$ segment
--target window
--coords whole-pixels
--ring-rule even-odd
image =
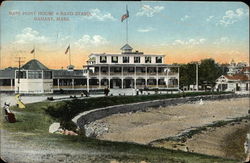
[[[22,78],[20,79],[24,78],[25,80],[26,76],[26,71],[19,71],[21,72],[17,71],[16,72],[16,78]]]
[[[123,63],[129,63],[129,56],[124,56],[123,59]]]
[[[128,72],[135,72],[134,69],[134,67],[129,67],[128,70]]]
[[[108,67],[101,67],[101,72],[105,73],[108,72]]]
[[[140,57],[134,57],[134,63],[140,63]]]
[[[41,79],[42,77],[42,71],[28,71],[28,78],[31,79]]]
[[[151,63],[151,57],[145,57],[145,63]]]
[[[156,57],[156,63],[162,63],[162,57]]]
[[[112,56],[112,63],[118,63],[118,56]]]
[[[114,72],[121,72],[121,67],[115,67],[114,70]]]
[[[50,71],[44,71],[44,77],[42,78],[47,79],[52,79],[52,72]]]
[[[107,57],[105,56],[100,56],[100,63],[107,63]]]

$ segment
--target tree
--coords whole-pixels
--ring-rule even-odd
[[[195,82],[196,76],[195,71],[196,69],[195,64],[191,63],[187,63],[189,64],[184,64],[180,65],[180,87],[183,88],[183,86],[188,86],[188,90],[189,88],[190,85],[194,85],[196,81]]]
[[[210,58],[209,59],[205,59],[201,60],[201,64],[199,66],[199,85],[202,85],[206,90],[206,86],[209,85],[212,87],[214,87],[215,83],[215,81],[218,77],[222,75],[222,70],[218,64],[216,63],[214,59]]]
[[[229,70],[229,68],[227,68],[231,65],[227,63],[224,63],[219,65],[221,69],[222,73],[222,75],[226,75]]]

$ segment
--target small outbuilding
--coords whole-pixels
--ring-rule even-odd
[[[15,93],[34,94],[54,93],[53,92],[53,86],[52,71],[36,59],[32,59],[20,68],[20,70],[16,70],[15,73]]]

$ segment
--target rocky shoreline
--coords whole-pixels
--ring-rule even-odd
[[[144,144],[148,144],[159,147],[163,147],[172,149],[205,154],[240,160],[244,160],[246,156],[244,152],[244,145],[247,129],[250,129],[250,121],[247,116],[248,114],[248,98],[239,98],[237,99],[231,99],[216,101],[203,101],[204,104],[200,105],[198,101],[191,104],[184,104],[157,109],[152,108],[148,110],[114,115],[95,121],[85,125],[86,135],[92,137],[103,140],[119,141],[132,142]],[[149,143],[158,139],[179,135],[186,132],[188,136],[188,132],[196,132],[195,130],[217,122],[226,122],[225,126],[220,124],[217,126],[205,128],[204,131],[198,132],[191,136],[187,138],[184,142],[171,140],[155,143]],[[238,137],[232,139],[235,140],[230,142],[232,135],[236,135]],[[241,120],[235,121],[233,120],[241,117],[246,117]],[[240,138],[241,142],[237,142],[237,138]],[[242,135],[236,134],[242,131]]]
[[[232,122],[220,127],[210,127],[200,133],[196,134],[189,138],[184,141],[178,141],[168,140],[152,143],[153,146],[160,147],[177,150],[181,150],[189,152],[201,153],[203,154],[217,156],[227,158],[240,160],[244,161],[247,155],[244,150],[244,143],[246,140],[246,135],[250,130],[250,119],[245,119],[239,122]]]

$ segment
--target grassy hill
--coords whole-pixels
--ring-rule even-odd
[[[23,151],[19,150],[17,153],[25,152],[31,146],[37,153],[46,151],[48,156],[42,158],[48,161],[55,158],[53,156],[53,152],[48,153],[50,151],[61,151],[64,155],[65,159],[69,158],[73,162],[109,162],[113,160],[120,162],[139,162],[144,161],[152,163],[154,162],[159,163],[164,162],[177,163],[209,163],[214,162],[223,163],[238,162],[238,161],[204,155],[193,153],[188,153],[180,151],[176,151],[132,143],[103,141],[91,138],[87,138],[83,136],[71,136],[56,134],[49,134],[48,131],[49,125],[54,122],[64,122],[66,126],[73,127],[69,120],[74,116],[80,112],[96,108],[102,106],[107,106],[113,104],[130,103],[139,101],[152,100],[152,98],[163,98],[163,95],[154,95],[142,97],[138,96],[136,101],[136,97],[110,97],[90,98],[81,100],[77,100],[56,102],[42,102],[30,104],[27,105],[26,109],[19,109],[15,107],[11,107],[14,112],[18,121],[15,123],[9,123],[2,121],[0,128],[7,131],[8,135],[6,138],[12,146],[16,146],[16,150],[22,147],[27,149]],[[7,154],[9,149],[5,149]],[[16,142],[13,144],[10,142]]]

